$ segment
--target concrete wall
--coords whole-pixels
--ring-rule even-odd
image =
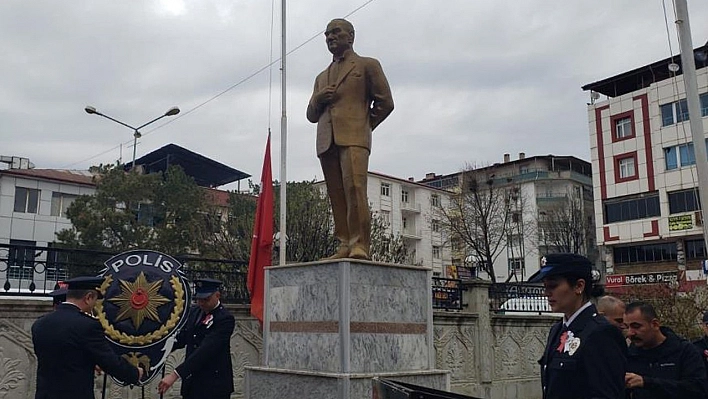
[[[436,312],[434,318],[434,340],[437,368],[451,370],[451,389],[455,392],[481,397],[498,399],[505,398],[541,398],[539,371],[537,361],[541,356],[548,330],[555,319],[543,316],[521,316],[493,314],[489,312],[488,283],[480,282],[468,286],[463,299],[469,305],[464,312]],[[50,302],[0,298],[0,399],[30,399],[34,397],[36,373],[36,364],[30,332],[31,325],[37,318],[51,310]],[[230,309],[238,321],[231,342],[235,389],[232,398],[242,398],[245,367],[251,365],[260,365],[262,350],[262,339],[258,322],[251,317],[246,306],[231,306]],[[142,397],[142,388],[118,388],[109,381],[105,398],[123,398],[136,399]],[[182,350],[173,353],[167,364],[166,373],[170,371],[182,361],[184,355]],[[158,398],[156,389],[158,377],[150,385],[145,387],[145,398]],[[97,377],[95,398],[102,398],[103,377]],[[178,381],[164,398],[179,398],[179,382]]]

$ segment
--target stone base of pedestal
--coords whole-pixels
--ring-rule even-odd
[[[423,267],[395,265],[349,259],[270,267],[266,269],[266,294],[264,318],[264,367],[248,368],[245,380],[245,399],[299,399],[303,397],[322,399],[370,399],[372,395],[372,377],[381,377],[444,390],[449,388],[449,372],[434,369],[435,364],[433,344],[431,270]]]
[[[248,367],[246,371],[244,398],[249,399],[299,399],[303,398],[332,399],[372,399],[372,378],[377,377],[419,385],[445,391],[449,391],[449,372],[437,370],[367,374],[343,373],[332,373],[309,371],[298,371],[259,367]]]
[[[428,268],[343,259],[335,261],[323,261],[266,268],[266,291],[264,333],[265,366],[279,369],[313,371],[333,373],[368,373],[429,370],[435,367],[432,334],[432,311],[431,270]]]

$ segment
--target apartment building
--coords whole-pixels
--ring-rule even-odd
[[[368,171],[367,194],[370,207],[373,213],[380,215],[389,226],[390,232],[395,236],[400,235],[404,242],[411,257],[411,263],[432,268],[435,277],[450,277],[449,268],[452,264],[450,253],[450,244],[444,235],[434,216],[434,208],[446,205],[450,192],[415,182],[414,178],[403,179],[376,172]],[[321,181],[316,184],[322,192],[326,192],[325,182]]]
[[[493,263],[496,281],[524,281],[540,268],[540,260],[543,255],[554,252],[578,252],[596,260],[595,240],[592,234],[594,227],[591,166],[587,161],[571,156],[548,155],[528,157],[520,152],[518,158],[513,160],[510,154],[504,154],[503,162],[483,167],[469,167],[466,171],[445,175],[428,174],[419,183],[457,193],[464,186],[463,179],[470,179],[484,186],[485,190],[504,193],[499,198],[505,202],[509,215],[507,223],[498,233],[504,237]],[[482,278],[491,279],[480,267],[481,260],[468,248],[459,245],[451,254],[452,263],[459,268],[472,268],[472,274]],[[567,240],[567,228],[572,228],[577,237]]]
[[[66,277],[59,252],[53,250],[58,232],[71,227],[71,222],[66,216],[66,211],[73,201],[81,195],[91,195],[96,192],[92,174],[88,171],[45,169],[35,169],[33,164],[26,158],[7,156],[0,156],[0,163],[4,168],[0,169],[0,281],[8,282],[13,289],[26,289],[32,282],[39,290],[52,289],[56,282]],[[227,208],[229,193],[215,188],[221,185],[246,178],[250,175],[173,144],[169,144],[136,160],[136,164],[147,174],[166,170],[171,165],[178,165],[201,186],[205,188],[209,200],[218,207]]]
[[[702,234],[702,220],[697,192],[696,156],[694,155],[680,57],[671,57],[583,86],[590,93],[591,101],[588,105],[588,116],[593,174],[594,204],[598,244],[601,249],[601,260],[608,274],[608,285],[626,285],[644,281],[677,277],[683,281],[694,279],[703,274],[698,271],[707,256]],[[703,123],[703,137],[708,130],[708,45],[694,49]],[[628,279],[618,275],[633,277]]]

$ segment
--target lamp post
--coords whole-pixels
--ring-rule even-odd
[[[91,106],[86,106],[85,111],[89,114],[94,114],[108,119],[133,130],[134,143],[133,144],[133,153],[131,166],[131,170],[133,170],[135,166],[136,153],[137,139],[141,137],[139,130],[163,118],[163,117],[172,116],[179,114],[180,110],[177,106],[172,107],[162,115],[138,127],[134,127],[127,124],[102,113],[98,111],[95,107]]]

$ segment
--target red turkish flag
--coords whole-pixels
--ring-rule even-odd
[[[272,263],[274,196],[272,179],[270,145],[270,134],[269,132],[266,148],[261,178],[261,188],[257,203],[247,280],[247,286],[251,300],[250,312],[262,325],[263,321],[264,287],[264,268]]]

